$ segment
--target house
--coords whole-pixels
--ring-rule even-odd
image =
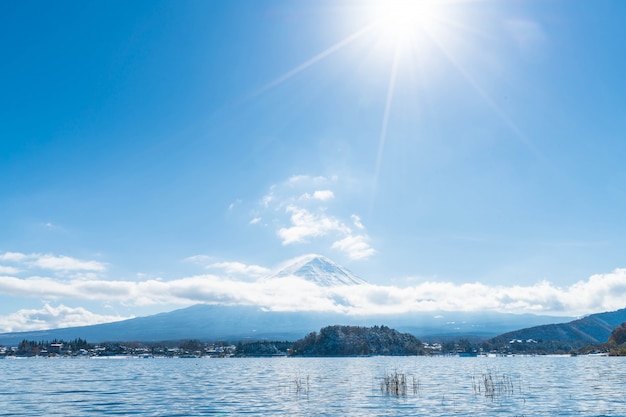
[[[51,343],[49,346],[49,353],[61,353],[62,350],[64,345],[62,344],[64,343]]]

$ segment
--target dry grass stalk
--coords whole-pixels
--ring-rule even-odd
[[[310,389],[310,378],[307,374],[306,380],[304,380],[299,376],[297,375],[294,379],[296,393],[303,393],[308,394]]]
[[[472,383],[474,394],[479,395],[483,394],[485,397],[493,399],[504,396],[513,395],[514,393],[514,386],[512,378],[506,374],[494,376],[491,372],[487,373],[483,373],[481,377],[477,379],[475,376],[472,376]]]
[[[407,379],[405,374],[398,374],[396,370],[393,373],[386,375],[382,378],[381,385],[380,387],[382,392],[388,395],[401,396],[407,396]],[[414,395],[419,389],[419,381],[413,378],[412,387]]]

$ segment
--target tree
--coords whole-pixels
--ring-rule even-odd
[[[609,338],[609,342],[610,344],[619,345],[626,343],[626,322],[624,322],[618,327],[614,329],[610,337]]]
[[[179,347],[185,351],[189,353],[193,353],[199,351],[201,352],[203,350],[203,346],[201,342],[199,340],[193,339],[191,340],[184,340],[180,342]]]

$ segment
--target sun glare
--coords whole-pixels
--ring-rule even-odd
[[[433,0],[378,0],[373,3],[371,11],[373,19],[378,29],[383,36],[392,38],[397,41],[406,41],[411,39],[421,30],[427,30],[432,26],[433,22],[437,17],[436,2]]]

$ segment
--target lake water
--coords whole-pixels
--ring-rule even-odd
[[[626,416],[626,358],[600,357],[498,357],[490,358],[428,357],[371,357],[367,358],[241,358],[219,359],[0,359],[0,416],[147,416],[292,415],[404,416],[408,415],[443,416]],[[385,377],[395,373],[406,375],[406,391],[396,393],[381,389]]]

